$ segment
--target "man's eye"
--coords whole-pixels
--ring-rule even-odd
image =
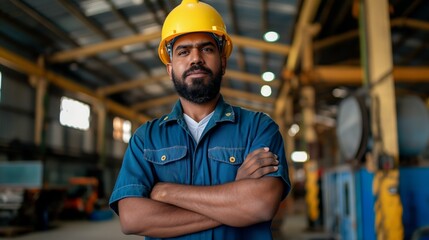
[[[185,50],[182,50],[178,51],[177,55],[180,56],[182,56],[188,54],[189,51]]]
[[[204,52],[206,52],[210,53],[214,52],[214,49],[211,47],[205,47],[201,50]]]

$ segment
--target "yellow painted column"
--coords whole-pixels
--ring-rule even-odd
[[[315,151],[312,151],[315,144],[317,140],[316,132],[314,126],[314,122],[315,114],[314,110],[315,98],[315,92],[313,86],[304,86],[301,91],[301,102],[303,122],[303,131],[304,137],[307,147],[306,149],[309,156],[309,160],[304,164],[304,168],[306,175],[306,180],[305,184],[306,194],[305,198],[306,200],[307,213],[310,220],[314,223],[319,219],[320,215],[319,205],[320,201],[319,197],[318,172],[318,166],[317,157],[312,154]]]
[[[375,228],[377,239],[383,240],[387,239],[392,240],[399,239],[403,239],[402,206],[398,190],[399,174],[398,166],[399,164],[399,156],[397,134],[397,128],[395,91],[393,77],[393,67],[389,11],[389,4],[388,0],[360,0],[360,24],[362,64],[364,68],[364,73],[365,85],[370,89],[371,113],[371,130],[373,138],[372,158],[374,159],[377,168],[373,182],[373,190],[375,198]]]
[[[320,204],[319,195],[319,191],[320,191],[318,183],[318,163],[314,160],[309,160],[304,164],[304,168],[306,175],[306,180],[305,185],[306,193],[305,197],[308,217],[312,221],[316,221],[320,218],[319,202]]]

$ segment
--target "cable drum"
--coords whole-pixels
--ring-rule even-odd
[[[346,98],[340,103],[337,114],[337,125],[336,132],[340,150],[344,161],[361,160],[367,150],[367,146],[370,132],[369,126],[368,111],[365,102],[364,96],[353,95]]]
[[[342,101],[339,106],[337,114],[337,128],[336,132],[340,150],[344,161],[348,161],[355,160],[362,161],[365,153],[371,150],[371,146],[372,138],[370,132],[369,107],[365,102],[365,96],[352,95]],[[396,96],[397,133],[398,135],[398,146],[400,157],[414,157],[422,153],[428,145],[429,139],[429,111],[422,99],[413,95]]]

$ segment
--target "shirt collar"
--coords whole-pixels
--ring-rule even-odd
[[[221,95],[216,106],[214,114],[212,117],[211,121],[220,122],[227,121],[234,122],[236,118],[235,117],[235,113],[233,108],[231,105],[224,101],[223,96]],[[161,120],[160,125],[169,122],[174,121],[178,121],[179,119],[183,119],[183,113],[182,106],[180,100],[177,100],[172,110],[169,114],[164,116]]]

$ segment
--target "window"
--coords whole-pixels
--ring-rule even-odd
[[[60,116],[60,121],[61,125],[70,127],[82,130],[86,130],[89,128],[90,116],[90,110],[89,105],[83,103],[66,97],[61,97]]]
[[[118,117],[115,117],[113,120],[113,138],[116,140],[118,140],[128,143],[131,136],[131,122]]]

